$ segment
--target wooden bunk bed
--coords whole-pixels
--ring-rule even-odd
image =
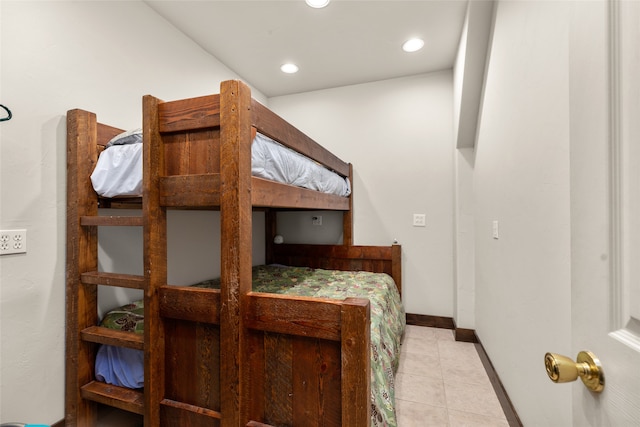
[[[251,176],[251,140],[256,131],[263,133],[350,179],[352,168],[253,99],[247,86],[240,81],[225,81],[219,94],[165,103],[149,95],[143,98],[144,178],[141,216],[98,216],[98,197],[88,179],[106,142],[123,130],[98,123],[95,114],[81,110],[69,110],[67,124],[67,347],[65,424],[69,426],[96,426],[98,403],[144,415],[144,426],[342,426],[359,427],[371,425],[370,374],[370,304],[368,299],[349,298],[345,301],[252,293],[252,210],[264,209],[266,221],[266,262],[341,270],[357,270],[388,273],[401,290],[400,246],[353,246],[352,227],[352,198],[329,195]],[[167,209],[169,209],[220,209],[221,231],[220,290],[167,285]],[[343,245],[273,245],[276,212],[281,209],[343,210]],[[144,239],[144,275],[98,272],[98,226],[142,226]],[[144,292],[144,335],[118,331],[99,326],[97,287],[101,285],[140,289]],[[99,344],[144,350],[144,391],[108,385],[94,380],[94,363]]]

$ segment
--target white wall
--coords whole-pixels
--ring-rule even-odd
[[[97,113],[100,121],[127,129],[141,126],[141,96],[149,94],[168,100],[219,92],[219,81],[237,76],[172,27],[142,2],[35,2],[3,0],[0,4],[2,49],[1,54],[1,103],[13,109],[13,120],[0,124],[0,183],[1,187],[0,228],[5,229],[24,228],[28,229],[28,254],[0,257],[0,326],[1,330],[0,371],[0,422],[18,421],[36,423],[55,423],[64,417],[65,267],[65,233],[66,111],[73,108],[83,108]],[[213,213],[172,213],[177,228],[197,235],[207,223],[215,235],[217,216]],[[110,259],[113,249],[108,241],[101,250],[101,266],[108,269],[115,265],[124,269],[139,269],[136,259],[131,261],[124,255]],[[174,253],[181,253],[180,245],[196,245],[196,253],[210,253],[217,264],[216,247],[206,239],[186,241],[169,230],[169,239],[175,241]],[[200,278],[209,272],[180,271],[181,262],[168,268],[175,277],[187,274]],[[264,101],[263,95],[254,92],[255,97]]]
[[[455,154],[455,229],[454,252],[455,266],[454,303],[453,317],[457,328],[470,329],[475,329],[475,243],[474,190],[473,176],[475,157],[475,151],[471,148],[458,148]]]
[[[546,377],[543,361],[545,351],[571,354],[571,311],[569,155],[570,136],[569,125],[569,2],[521,2],[503,1],[498,4],[475,159],[476,315],[476,330],[525,426],[571,426],[571,387],[556,386]],[[492,223],[499,220],[499,239],[492,238]]]
[[[403,298],[407,312],[452,317],[453,301],[453,95],[452,74],[451,70],[443,72],[268,99],[270,108],[346,161],[354,162],[354,244],[388,245],[396,238],[403,247]],[[413,213],[425,213],[427,226],[423,228],[412,226]]]
[[[355,176],[355,244],[390,244],[395,238],[403,245],[404,301],[409,313],[454,316],[454,217],[473,209],[476,246],[475,305],[476,329],[525,425],[570,425],[570,393],[547,380],[540,355],[549,350],[570,353],[570,319],[569,258],[567,9],[561,2],[501,2],[498,6],[492,52],[474,165],[470,149],[454,153],[453,71],[269,99],[269,106],[348,162],[353,160]],[[29,252],[25,255],[0,257],[0,422],[14,421],[54,423],[63,418],[64,365],[65,187],[65,112],[77,107],[97,112],[100,120],[126,129],[141,125],[141,96],[148,93],[167,100],[218,92],[219,80],[238,77],[174,29],[141,2],[29,2],[0,1],[1,33],[0,102],[12,108],[14,119],[0,124],[0,228],[28,228]],[[216,232],[218,216],[211,212],[171,213],[169,236],[171,253],[178,261],[188,245],[197,245],[198,252],[215,260],[208,271],[196,270],[182,260],[169,265],[170,281],[187,283],[216,273],[219,246],[201,235],[205,226]],[[141,236],[131,237],[132,255],[115,255],[116,244],[107,240],[101,247],[102,269],[135,272],[141,269]],[[463,179],[466,192],[454,209],[454,179]],[[426,213],[427,227],[417,228],[411,225],[413,213]],[[500,222],[500,240],[491,238],[491,221]],[[311,238],[319,231],[299,222]],[[336,223],[335,218],[324,217],[325,224]]]

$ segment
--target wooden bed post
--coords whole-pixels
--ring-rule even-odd
[[[274,239],[277,233],[277,211],[269,208],[265,210],[265,262],[267,265],[274,263],[273,245],[274,247]]]
[[[220,93],[220,119],[221,123],[220,146],[221,195],[220,199],[221,227],[221,297],[220,330],[221,339],[220,376],[222,427],[233,427],[244,426],[248,421],[248,392],[249,374],[247,344],[248,337],[244,325],[243,315],[246,311],[247,295],[251,290],[252,272],[252,211],[251,188],[251,97],[250,88],[240,81],[226,81],[221,84]]]
[[[353,210],[354,206],[353,199],[353,167],[351,163],[349,163],[349,174],[348,178],[352,189],[351,193],[349,197],[349,210],[344,212],[343,213],[343,245],[349,246],[353,246],[353,220],[354,214]]]
[[[144,154],[143,158],[144,180],[143,209],[144,225],[144,274],[146,283],[144,302],[145,323],[144,332],[145,384],[144,427],[156,427],[160,425],[160,403],[164,396],[165,388],[165,350],[163,321],[160,316],[160,303],[158,293],[159,288],[167,284],[167,267],[166,208],[160,206],[159,180],[160,174],[164,173],[164,152],[158,122],[158,99],[148,95],[143,97],[143,126]]]
[[[402,295],[402,248],[400,244],[393,244],[391,247],[391,275],[393,279],[400,294]]]
[[[97,215],[98,209],[96,198],[89,178],[97,160],[97,123],[95,114],[76,109],[67,112],[67,241],[66,264],[66,329],[66,380],[65,421],[67,426],[91,426],[97,423],[97,407],[95,403],[82,398],[80,388],[92,380],[96,350],[95,345],[81,340],[81,330],[97,324],[97,285],[81,284],[81,273],[97,270],[98,261],[97,252],[97,227],[81,227],[81,216]]]
[[[370,330],[370,303],[368,299],[354,298],[347,298],[342,305],[342,335],[341,340],[342,362],[342,427],[351,427],[369,426],[371,417],[371,390],[370,377],[371,373],[370,344],[371,337]]]

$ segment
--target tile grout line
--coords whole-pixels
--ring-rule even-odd
[[[439,375],[431,379],[439,378],[444,395],[444,407],[436,406],[422,402],[422,405],[443,409],[446,416],[446,422],[447,426],[451,426],[451,411],[447,397],[447,388],[445,384],[445,378],[444,365],[442,361],[442,350],[439,342],[452,342],[457,343],[452,334],[451,337],[445,336],[434,328],[421,326],[414,326],[424,330],[430,330],[434,339],[435,348],[439,365]],[[504,422],[509,423],[509,419],[503,409],[501,412],[503,417],[496,417],[492,415],[473,412],[456,409],[455,412],[472,417],[480,417],[494,420],[499,423]],[[486,370],[483,375],[486,376],[487,384],[466,383],[463,381],[452,381],[465,385],[483,387],[488,386],[491,391],[495,396],[501,409],[502,409],[501,402],[492,385],[492,381]],[[484,368],[484,362],[481,355],[477,353],[477,348],[474,348],[474,354],[477,359],[479,369]],[[413,377],[430,378],[422,375],[417,375],[406,372],[403,367],[403,374]],[[404,351],[406,355],[410,353],[417,354],[421,352],[411,352],[406,349],[401,347],[401,351]],[[420,339],[414,331],[411,340]],[[397,399],[400,401],[415,403],[421,403],[419,402],[407,401],[406,399]],[[468,357],[474,357],[469,354]],[[407,338],[407,334],[403,340]]]

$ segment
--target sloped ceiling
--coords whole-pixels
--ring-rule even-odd
[[[452,68],[454,63],[465,19],[467,0],[424,0],[402,1],[334,0],[324,9],[314,9],[306,5],[304,0],[219,1],[215,0],[186,1],[156,0],[144,0],[148,5],[199,45],[268,97],[278,96],[413,75]],[[402,43],[410,37],[419,37],[425,40],[425,47],[418,52],[406,53],[401,50]],[[289,76],[280,71],[280,65],[289,61],[297,63],[301,71]]]

